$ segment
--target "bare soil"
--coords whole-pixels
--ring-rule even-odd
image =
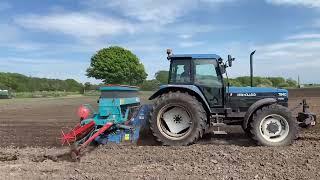
[[[17,100],[7,100],[0,102],[0,179],[320,179],[320,137],[319,126],[306,130],[301,131],[299,137],[293,145],[285,147],[260,147],[255,145],[243,133],[240,127],[231,127],[227,130],[230,134],[223,136],[206,135],[199,143],[185,147],[172,147],[156,146],[150,142],[142,145],[116,145],[112,144],[98,147],[89,152],[85,153],[80,162],[71,162],[68,155],[68,148],[60,146],[59,138],[61,129],[67,129],[72,127],[77,123],[76,110],[79,105],[85,103],[95,104],[98,97],[67,97],[65,98],[49,98]],[[320,91],[319,96],[315,97],[306,96],[312,111],[320,115]],[[290,109],[301,101],[303,92],[296,94],[289,93],[294,97],[290,99]]]

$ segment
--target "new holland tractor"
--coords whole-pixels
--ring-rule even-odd
[[[229,125],[241,125],[245,133],[259,145],[268,146],[283,146],[291,144],[297,136],[298,127],[309,127],[316,124],[316,115],[310,112],[305,100],[300,104],[304,110],[299,113],[297,117],[293,117],[292,110],[288,109],[288,91],[284,89],[257,87],[229,87],[229,83],[225,82],[223,76],[226,72],[226,67],[231,67],[234,60],[230,55],[225,63],[220,56],[213,54],[189,54],[173,55],[170,49],[167,52],[170,65],[168,84],[160,87],[161,88],[148,99],[153,100],[153,104],[140,105],[140,100],[138,96],[138,88],[130,86],[116,85],[107,85],[100,88],[101,93],[98,103],[99,107],[96,113],[90,105],[82,105],[78,111],[80,121],[78,125],[68,133],[62,132],[62,143],[72,145],[72,157],[77,159],[84,148],[93,143],[101,144],[129,142],[136,143],[142,133],[149,131],[155,139],[163,145],[173,146],[178,145],[188,145],[194,143],[206,133],[211,132],[218,134],[225,133],[220,128]],[[252,58],[253,52],[250,57],[252,66]],[[251,83],[252,81],[252,67],[251,69]]]
[[[301,128],[315,125],[316,117],[313,113],[309,112],[309,107],[304,100],[302,104],[304,112],[300,112],[297,118],[293,116],[291,111],[288,107],[288,91],[284,89],[257,87],[229,87],[228,83],[224,81],[223,74],[226,74],[226,67],[231,67],[234,60],[229,54],[228,59],[225,64],[220,56],[213,54],[184,54],[176,55],[172,54],[171,50],[167,50],[168,58],[170,65],[168,85],[164,85],[155,93],[150,98],[150,100],[155,100],[150,113],[150,128],[154,137],[164,145],[188,145],[193,143],[203,136],[204,133],[212,131],[218,134],[222,132],[220,128],[227,125],[241,125],[246,134],[254,140],[257,144],[265,146],[282,146],[291,144],[297,136],[299,124]],[[251,84],[252,82],[252,57],[254,53],[253,51],[250,56],[251,61]]]

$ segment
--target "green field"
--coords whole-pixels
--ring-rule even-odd
[[[80,93],[78,92],[71,92],[55,91],[38,91],[34,92],[21,92],[13,93],[13,96],[16,98],[35,98],[52,97],[59,97],[73,95],[80,95]]]

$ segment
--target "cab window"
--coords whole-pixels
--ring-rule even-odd
[[[171,64],[170,77],[170,83],[183,84],[189,84],[191,81],[191,71],[190,60],[173,60]]]
[[[210,60],[195,60],[195,78],[194,80],[196,84],[198,84],[211,87],[222,87],[222,85],[221,76],[219,76],[216,65],[216,61]]]

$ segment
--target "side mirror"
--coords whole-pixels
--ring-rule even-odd
[[[231,67],[232,65],[232,61],[236,60],[230,56],[232,55],[228,55],[228,67]]]

